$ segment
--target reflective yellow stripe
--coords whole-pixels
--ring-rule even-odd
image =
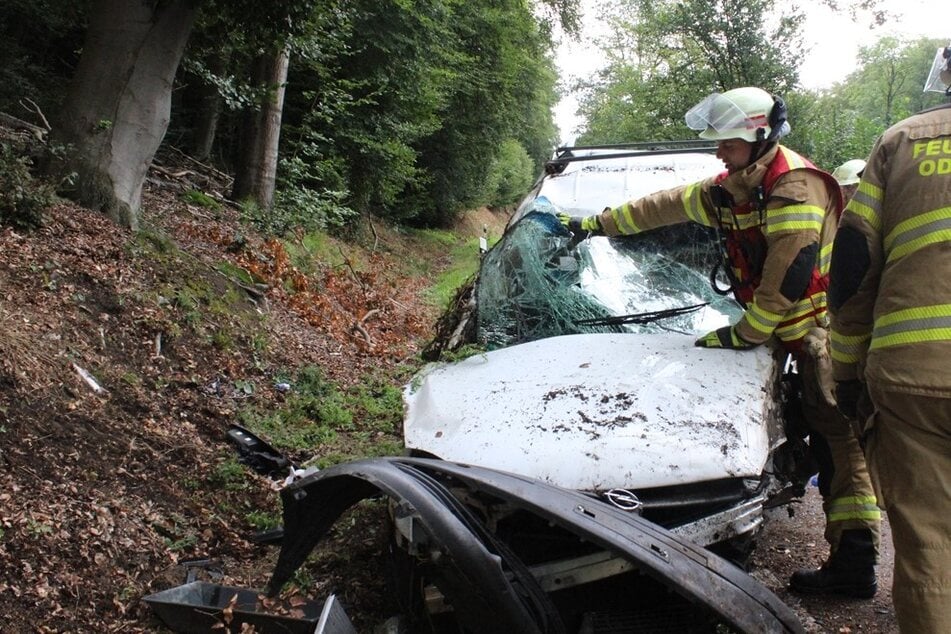
[[[810,328],[818,326],[827,326],[828,322],[827,313],[827,296],[825,292],[818,292],[795,303],[783,317],[781,324],[775,330],[777,337],[784,341],[795,341],[802,338]]]
[[[755,330],[766,335],[771,334],[782,319],[783,315],[771,312],[759,307],[755,299],[744,315],[744,317],[749,325]]]
[[[839,498],[835,498],[830,501],[827,517],[829,522],[855,520],[881,520],[881,513],[875,496],[847,496]]]
[[[915,216],[900,223],[886,236],[883,242],[889,263],[928,245],[943,242],[951,242],[951,207],[945,207]]]
[[[795,169],[799,169],[807,167],[805,159],[800,155],[784,146],[780,146],[780,150],[785,158],[790,170]]]
[[[611,213],[621,234],[635,234],[641,231],[633,220],[632,205],[629,203],[625,203],[618,207],[613,209]]]
[[[810,318],[792,324],[788,324],[778,327],[775,332],[777,337],[783,341],[789,342],[798,340],[805,336],[809,329],[817,326],[816,321]]]
[[[819,271],[821,275],[828,275],[830,268],[833,243],[831,242],[821,248],[819,258],[818,265]]]
[[[790,310],[783,314],[775,313],[762,308],[754,301],[743,317],[749,326],[758,332],[767,335],[774,333],[783,341],[794,341],[803,337],[809,329],[818,325],[823,326],[827,325],[827,301],[825,292],[819,292],[814,295],[801,300],[793,305]]]
[[[830,500],[830,510],[837,510],[842,505],[849,505],[853,506],[858,505],[873,505],[877,507],[877,498],[874,494],[867,496],[844,496]]]
[[[865,333],[858,335],[844,335],[834,330],[831,333],[831,356],[833,360],[845,364],[853,364],[857,363],[863,350],[868,346],[868,342],[871,337],[871,333]]]
[[[837,513],[829,513],[826,519],[830,522],[834,522],[854,520],[869,520],[876,521],[881,519],[881,515],[880,510],[876,509],[877,510],[852,511]]]
[[[761,214],[757,211],[749,213],[720,213],[719,219],[724,228],[734,230],[743,230],[756,227],[762,227],[764,223],[761,220]]]
[[[814,310],[824,311],[827,306],[827,293],[824,291],[819,291],[812,295],[802,299],[795,303],[784,315],[784,320],[789,320],[798,318]]]
[[[951,304],[936,305],[899,310],[882,316],[875,321],[870,350],[897,345],[920,343],[928,341],[951,341]]]
[[[863,180],[859,184],[857,190],[847,205],[846,210],[855,214],[864,219],[874,230],[881,231],[881,215],[883,195],[882,189]]]
[[[766,231],[770,234],[782,231],[800,231],[804,230],[821,231],[825,212],[822,208],[814,205],[788,205],[781,207],[769,209],[767,213],[767,223]]]
[[[785,323],[776,329],[776,334],[782,341],[794,341],[803,337],[811,328],[826,325],[826,319],[825,312],[814,316],[808,316],[796,322],[790,323]]]
[[[685,214],[689,220],[705,226],[713,226],[712,220],[705,212],[702,202],[702,195],[703,191],[700,182],[688,185],[685,189],[682,195],[682,200]]]

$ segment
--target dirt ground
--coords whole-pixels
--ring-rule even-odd
[[[827,634],[845,634],[859,632],[879,634],[897,634],[898,630],[891,598],[893,551],[887,518],[883,518],[882,545],[878,570],[878,592],[872,600],[865,600],[797,595],[787,588],[788,579],[793,572],[799,569],[821,566],[827,553],[827,546],[822,536],[824,524],[820,496],[816,487],[808,487],[806,495],[800,503],[793,504],[794,515],[790,516],[786,507],[770,510],[752,559],[751,574],[767,586],[796,611],[808,632]]]

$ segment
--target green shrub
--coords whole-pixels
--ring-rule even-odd
[[[43,210],[52,205],[56,198],[54,189],[51,185],[35,180],[30,171],[30,161],[28,157],[19,154],[7,143],[1,143],[0,148],[0,223],[12,226],[17,229],[28,230],[43,226]]]

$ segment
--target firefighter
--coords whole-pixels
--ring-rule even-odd
[[[829,293],[832,316],[831,348],[839,407],[848,415],[857,412],[873,482],[889,518],[895,551],[893,597],[900,630],[905,634],[948,632],[951,627],[951,365],[951,182],[951,103],[910,116],[884,132],[873,148],[857,192],[845,210],[835,242]],[[951,44],[937,54],[925,90],[936,88],[951,96]]]
[[[833,178],[837,181],[841,188],[844,200],[846,203],[851,199],[855,192],[861,177],[862,172],[866,166],[866,161],[862,159],[852,159],[838,166],[832,173]]]
[[[697,338],[696,346],[740,350],[756,347],[775,336],[797,362],[804,417],[809,428],[810,444],[819,465],[819,483],[826,519],[825,536],[830,545],[830,556],[821,569],[795,572],[790,583],[796,591],[870,598],[877,590],[875,566],[877,556],[880,516],[860,445],[847,419],[836,410],[828,349],[826,295],[832,244],[843,203],[839,186],[831,176],[777,141],[790,131],[783,100],[755,87],[744,87],[709,95],[686,114],[686,123],[704,139],[717,141],[717,154],[727,169],[718,176],[637,199],[588,217],[558,216],[574,234],[614,235],[639,233],[664,225],[690,221],[718,229],[725,257],[724,268],[731,282],[733,294],[746,310],[739,321]]]

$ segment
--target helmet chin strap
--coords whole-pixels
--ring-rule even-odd
[[[769,136],[766,133],[765,128],[758,128],[756,131],[756,139],[751,150],[750,165],[767,153],[778,141],[780,137],[782,128],[786,121],[787,114],[786,107],[784,100],[780,97],[773,95],[773,106],[770,111],[768,119],[770,130]]]
[[[756,132],[757,140],[751,145],[750,158],[747,166],[751,165],[757,160],[767,153],[771,149],[775,143],[775,140],[767,137],[764,128],[759,128]]]

